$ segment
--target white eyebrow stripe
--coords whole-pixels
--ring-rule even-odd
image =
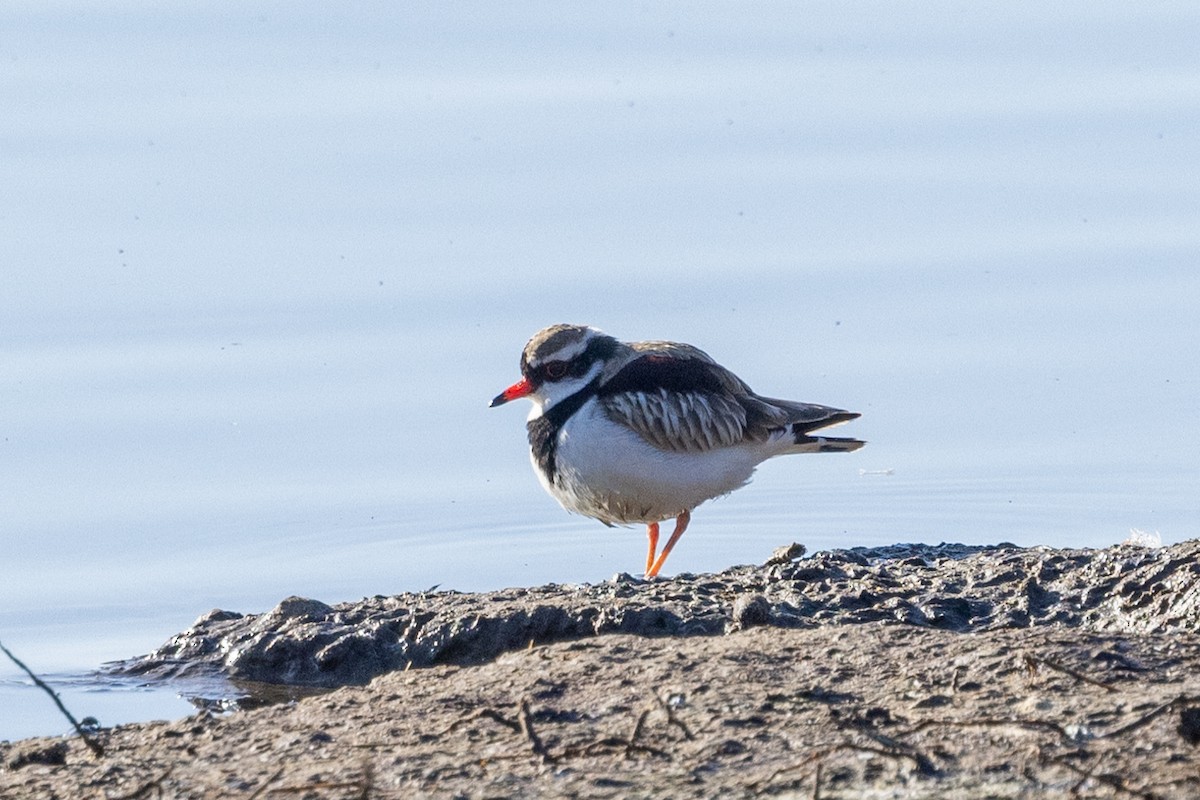
[[[571,342],[551,353],[545,354],[539,353],[537,358],[534,364],[536,365],[556,360],[568,361],[572,361],[581,356],[586,351],[588,342],[583,340],[575,342]]]

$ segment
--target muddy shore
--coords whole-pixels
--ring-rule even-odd
[[[1157,548],[1122,546],[1098,550],[908,545],[804,554],[800,548],[782,549],[766,565],[646,582],[622,575],[596,585],[541,587],[475,594],[433,591],[333,605],[292,597],[264,615],[212,611],[154,652],[113,666],[117,673],[169,681],[201,675],[323,689],[301,700],[222,715],[206,709],[184,720],[126,725],[93,734],[105,754],[97,756],[77,737],[0,743],[0,798],[285,797],[328,798],[473,797],[1194,797],[1200,790],[1200,541]]]

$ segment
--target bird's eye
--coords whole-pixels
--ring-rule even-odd
[[[556,380],[560,379],[566,375],[568,366],[566,361],[559,360],[546,363],[542,368],[545,376],[549,380]]]

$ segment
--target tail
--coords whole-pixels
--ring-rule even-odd
[[[794,439],[794,445],[786,452],[795,453],[840,452],[852,452],[864,446],[867,442],[853,438],[821,436],[809,435],[815,431],[842,424],[859,417],[860,413],[819,405],[763,398],[772,404],[789,412],[789,429]]]
[[[865,441],[852,438],[813,436],[798,433],[795,436],[796,444],[787,451],[792,453],[829,452],[851,452],[859,449],[865,445]]]

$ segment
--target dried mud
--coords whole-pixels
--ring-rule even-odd
[[[115,666],[119,672],[166,680],[203,673],[339,689],[297,701],[229,714],[199,713],[181,721],[127,725],[95,734],[106,753],[98,758],[76,737],[0,744],[0,797],[201,797],[288,798],[529,797],[1092,797],[1179,798],[1200,796],[1200,542],[1166,547],[1081,550],[903,546],[799,555],[783,551],[767,565],[648,583],[621,576],[597,586],[553,586],[481,594],[433,593],[380,597],[334,606],[291,597],[263,616],[213,612],[153,653]]]

